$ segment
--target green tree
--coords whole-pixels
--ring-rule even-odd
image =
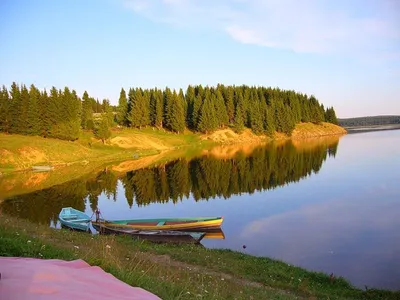
[[[104,145],[105,141],[111,137],[111,132],[109,127],[107,118],[106,117],[102,117],[98,126],[95,130],[95,136],[103,142]]]
[[[233,87],[229,86],[226,90],[224,97],[226,108],[226,109],[228,116],[228,120],[229,124],[233,124],[234,120],[235,113],[234,96],[234,91]]]
[[[19,116],[21,109],[21,93],[20,88],[14,81],[11,86],[10,93],[10,99],[11,101],[9,109],[10,123],[10,133],[20,133],[19,126]]]
[[[117,123],[122,126],[128,126],[127,118],[128,106],[128,102],[125,90],[123,89],[125,88],[121,88],[119,100],[117,110]]]
[[[150,97],[150,107],[151,115],[150,113],[151,121],[151,125],[156,127],[158,128],[162,128],[163,126],[163,106],[164,108],[163,99],[163,95],[161,90],[155,89],[156,90],[152,90]]]
[[[88,94],[87,91],[85,91],[82,98],[82,121],[81,125],[83,129],[93,130],[94,129],[93,110],[93,106]]]
[[[0,131],[7,133],[10,131],[11,122],[10,118],[11,114],[11,102],[9,94],[7,89],[3,84],[1,92],[0,93]]]
[[[40,95],[41,97],[40,92],[33,84],[30,86],[29,95],[29,102],[27,118],[27,134],[32,135],[38,135],[40,132],[40,126],[39,109]]]
[[[215,94],[209,95],[210,93],[208,90],[203,104],[200,110],[200,113],[198,126],[198,130],[202,132],[207,133],[216,129],[218,125],[217,117],[215,113],[214,101],[215,103],[216,98]]]
[[[228,125],[229,121],[229,119],[224,99],[222,94],[218,89],[213,99],[216,118],[217,120],[217,126],[219,127],[223,127]]]
[[[171,102],[169,105],[169,124],[168,129],[175,132],[180,133],[184,131],[185,127],[185,113],[183,99],[174,91],[172,95]]]
[[[131,127],[140,128],[147,126],[150,122],[150,104],[147,100],[146,96],[144,95],[142,90],[138,89],[134,92],[132,88],[128,94],[129,100],[129,110],[128,119]]]
[[[338,125],[338,120],[335,111],[333,107],[329,107],[331,108],[327,108],[325,114],[325,121],[333,124]]]

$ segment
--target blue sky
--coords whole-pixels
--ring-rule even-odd
[[[120,89],[139,86],[144,88],[157,87],[186,88],[188,84],[214,85],[221,83],[228,85],[260,85],[278,87],[315,95],[325,106],[334,106],[339,117],[349,117],[384,114],[400,114],[400,1],[394,0],[275,0],[75,0],[63,1],[41,0],[1,0],[0,8],[0,83],[8,86],[14,81],[27,84],[33,83],[40,88],[61,87],[67,86],[76,90],[81,95],[86,89],[91,96],[117,103]]]

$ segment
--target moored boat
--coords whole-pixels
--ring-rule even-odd
[[[178,231],[156,230],[143,230],[135,229],[124,227],[109,227],[102,224],[93,224],[93,226],[99,233],[104,234],[120,234],[129,235],[135,238],[139,239],[148,240],[152,242],[161,243],[199,243],[207,233],[201,232],[190,232]]]
[[[54,167],[52,166],[32,166],[32,170],[35,171],[40,172],[44,172],[49,171],[54,169]]]
[[[205,232],[219,230],[221,225],[223,221],[223,217],[201,217],[197,218],[170,218],[148,219],[119,220],[104,220],[100,219],[92,222],[93,226],[96,225],[103,225],[107,227],[111,227],[128,228],[146,230],[165,230],[188,231],[192,231]]]
[[[84,213],[71,207],[65,207],[67,208],[62,208],[62,209],[59,214],[59,218],[60,222],[62,225],[71,229],[85,231],[89,231],[90,225],[90,217],[88,216]]]

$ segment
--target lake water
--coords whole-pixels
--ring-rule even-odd
[[[347,135],[340,138],[330,138],[257,147],[246,146],[239,150],[229,147],[219,147],[209,151],[206,155],[189,160],[184,158],[166,164],[128,172],[118,177],[111,167],[97,174],[88,175],[73,181],[35,192],[12,197],[0,203],[0,209],[7,213],[26,218],[32,221],[58,227],[57,216],[62,207],[71,206],[84,211],[90,216],[97,205],[106,219],[123,219],[165,217],[224,216],[223,231],[225,239],[203,239],[202,244],[207,247],[232,249],[259,256],[266,256],[309,269],[345,277],[354,285],[361,288],[365,286],[396,290],[400,289],[400,130]]]

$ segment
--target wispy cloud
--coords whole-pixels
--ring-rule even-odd
[[[398,58],[400,51],[400,2],[396,0],[356,0],[352,1],[342,0],[334,1],[320,0],[177,0],[125,0],[125,4],[137,13],[145,16],[156,22],[160,22],[188,28],[206,28],[223,32],[240,43],[276,48],[306,53],[320,53],[347,54],[368,57],[378,56],[389,59]]]

